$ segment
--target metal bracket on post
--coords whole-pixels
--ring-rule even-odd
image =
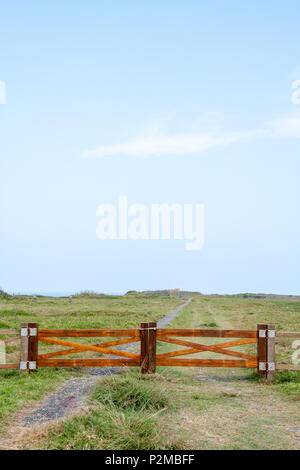
[[[275,371],[275,363],[273,362],[259,362],[259,370],[262,371]]]
[[[36,361],[20,361],[20,370],[36,370]]]
[[[37,328],[21,328],[21,337],[32,337],[37,336]]]

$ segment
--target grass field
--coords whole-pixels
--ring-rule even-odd
[[[157,375],[141,377],[137,370],[124,371],[121,375],[100,379],[89,401],[89,409],[59,422],[31,428],[30,432],[15,430],[14,413],[23,405],[29,407],[68,377],[82,374],[81,370],[41,369],[37,373],[20,377],[17,371],[0,371],[0,411],[2,419],[2,436],[8,438],[5,444],[15,448],[68,449],[300,449],[300,385],[298,373],[277,373],[275,385],[268,385],[251,370],[236,369],[158,368]],[[0,303],[1,316],[2,328],[15,327],[22,321],[38,321],[41,327],[94,328],[137,327],[141,321],[157,320],[181,303],[180,299],[164,297],[147,297],[135,295],[124,297],[77,297],[71,305],[64,299],[39,299],[35,305],[30,299],[18,300],[6,300]],[[202,297],[194,296],[192,301],[172,323],[170,327],[193,328],[211,328],[256,329],[257,323],[274,323],[278,330],[300,331],[300,304],[298,300],[284,298],[256,299],[237,297]],[[276,349],[279,357],[292,353],[291,344],[280,341]],[[158,343],[159,352],[174,348],[166,343]],[[247,351],[245,347],[239,350]]]

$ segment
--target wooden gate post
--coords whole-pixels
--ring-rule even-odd
[[[28,359],[28,323],[21,323],[20,328],[20,372],[23,373],[28,371],[27,367]]]
[[[37,370],[38,341],[38,323],[21,323],[21,347],[20,370],[23,371],[31,372]]]
[[[271,324],[268,324],[267,327],[267,370],[266,375],[268,383],[269,382],[273,382],[275,378],[275,337],[276,333],[275,329],[275,325]]]
[[[157,323],[155,322],[151,322],[147,325],[149,325],[149,367],[148,373],[155,373],[156,371],[156,335]]]
[[[258,337],[257,348],[257,352],[258,364],[257,371],[259,375],[266,375],[267,352],[267,338],[266,333],[268,325],[264,324],[258,324],[257,327]]]
[[[141,373],[143,374],[148,373],[149,369],[149,329],[148,323],[144,322],[140,324],[140,330],[141,352]]]

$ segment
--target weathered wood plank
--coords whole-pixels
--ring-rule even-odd
[[[38,360],[38,367],[103,367],[126,366],[140,366],[142,361],[134,359],[130,359],[132,360],[126,359],[100,359],[92,358],[90,359],[64,359]]]
[[[20,361],[23,362],[27,362],[28,360],[28,336],[21,336],[20,339]],[[28,323],[21,323],[21,328],[27,328],[28,330]],[[27,373],[29,371],[27,370],[23,370],[22,369],[21,374]]]
[[[16,337],[8,338],[2,341],[6,344],[5,345],[19,341],[20,341],[20,336],[14,336]]]
[[[276,360],[276,367],[277,365],[278,364],[284,362],[289,359],[291,359],[293,355],[292,354],[288,356],[286,356],[284,357]]]
[[[50,329],[39,329],[39,338],[46,337],[123,337],[130,337],[139,335],[139,329],[108,329],[110,330],[102,329],[56,329],[58,330]]]
[[[156,361],[157,366],[168,366],[191,367],[232,367],[253,368],[257,368],[257,360],[226,360],[204,359],[161,359],[157,356],[157,363]]]
[[[213,337],[244,338],[257,338],[257,331],[253,330],[220,330],[198,329],[157,329],[157,335],[162,337],[163,336],[171,336],[194,337]]]
[[[296,338],[300,338],[300,332],[288,332],[276,331],[276,337],[285,337]]]
[[[267,333],[268,331],[267,342],[267,362],[270,363],[275,363],[275,335],[274,337],[270,337],[269,335],[269,331],[275,331],[275,325],[271,324],[268,324]],[[275,378],[275,370],[267,370],[267,381],[269,382],[273,382]]]
[[[19,330],[15,329],[1,329],[0,331],[0,335],[4,335],[17,334],[19,333]]]
[[[292,370],[296,371],[300,370],[300,365],[296,365],[282,364],[277,364],[277,361],[276,363],[276,370]]]
[[[19,369],[20,366],[19,363],[7,363],[3,364],[0,364],[0,369]]]

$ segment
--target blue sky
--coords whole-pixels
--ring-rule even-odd
[[[299,1],[151,1],[25,1],[4,2],[1,6],[0,51],[0,79],[6,83],[6,105],[0,105],[1,234],[0,286],[11,292],[73,292],[89,289],[105,292],[177,287],[209,293],[261,292],[299,295],[300,229],[299,207],[300,195],[300,106],[292,103],[292,83],[300,78]],[[96,236],[96,208],[103,203],[117,204],[120,195],[127,195],[129,203],[202,203],[205,207],[205,244],[201,251],[185,251],[183,240],[99,240]]]

